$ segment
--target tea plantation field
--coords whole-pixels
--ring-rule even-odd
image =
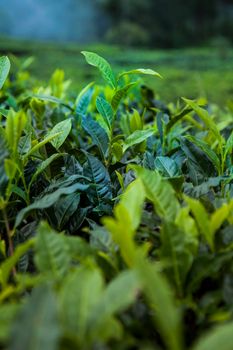
[[[232,74],[230,70],[232,51],[220,56],[205,49],[170,52],[129,51],[126,55],[120,48],[91,47],[103,55],[69,46],[63,49],[53,45],[19,44],[8,41],[1,53],[13,52],[20,60],[11,56],[0,56],[0,349],[21,350],[232,350],[233,338],[233,107],[230,99]],[[36,57],[35,63],[27,56],[32,54]],[[73,84],[65,79],[63,68]]]
[[[102,45],[92,45],[82,48],[72,44],[68,44],[61,46],[57,44],[42,44],[34,42],[25,42],[2,38],[0,41],[0,54],[13,54],[22,60],[31,56],[36,59],[29,68],[30,72],[38,79],[44,81],[48,80],[55,69],[60,68],[65,71],[67,79],[71,79],[72,83],[72,89],[79,89],[92,80],[99,82],[99,77],[95,70],[89,69],[84,63],[80,56],[80,50],[85,49],[99,53],[108,59],[114,67],[117,72],[142,66],[158,70],[164,79],[159,81],[148,78],[147,82],[161,99],[167,103],[171,101],[176,101],[179,97],[184,96],[191,98],[206,97],[209,101],[224,106],[233,95],[233,48],[228,47],[208,48],[201,48],[173,50],[162,51],[162,50],[153,51],[149,50],[131,50],[112,46]]]

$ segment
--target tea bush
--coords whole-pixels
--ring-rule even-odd
[[[0,234],[0,348],[13,350],[131,349],[206,350],[231,350],[233,342],[233,163],[233,119],[230,107],[223,110],[202,100],[195,101],[183,98],[176,104],[167,105],[154,98],[153,91],[141,84],[138,75],[150,75],[159,80],[160,74],[150,69],[136,69],[116,75],[106,60],[91,52],[83,52],[87,62],[98,69],[105,82],[100,87],[90,82],[73,101],[67,93],[68,84],[61,70],[57,70],[46,87],[40,86],[26,73],[27,63],[14,75],[9,75],[10,63],[7,57],[0,58]]]

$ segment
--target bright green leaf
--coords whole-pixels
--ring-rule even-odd
[[[9,73],[10,69],[10,62],[7,56],[2,56],[4,57],[0,57],[0,89],[2,88]]]
[[[58,150],[62,145],[64,143],[70,132],[72,127],[72,124],[71,119],[67,119],[63,121],[62,121],[55,125],[51,131],[47,134],[47,137],[58,135],[57,136],[53,138],[50,142],[53,146],[55,148]]]
[[[94,53],[85,51],[80,52],[85,56],[87,63],[98,68],[100,71],[103,77],[111,86],[111,87],[115,89],[116,87],[116,80],[113,72],[110,65],[109,64],[105,59],[98,55]]]

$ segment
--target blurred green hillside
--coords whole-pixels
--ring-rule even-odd
[[[77,91],[87,83],[94,80],[98,83],[99,79],[98,73],[93,69],[88,66],[80,53],[81,50],[88,50],[93,51],[107,58],[117,72],[122,70],[140,66],[144,68],[151,68],[157,70],[164,78],[163,80],[146,78],[145,83],[154,90],[157,95],[166,102],[173,101],[182,96],[190,98],[206,97],[210,101],[224,106],[228,100],[233,99],[233,48],[221,42],[212,47],[165,50],[157,50],[125,49],[117,46],[99,45],[78,46],[73,44],[58,45],[58,44],[21,41],[5,38],[0,38],[0,55],[5,54],[9,55],[13,64],[13,69],[27,58],[32,55],[35,59],[28,69],[36,78],[42,82],[47,81],[55,69],[58,68],[65,70],[66,78],[72,80],[71,90]]]

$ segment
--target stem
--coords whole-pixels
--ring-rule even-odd
[[[24,173],[22,173],[22,180],[26,195],[26,201],[28,206],[30,203],[30,199],[29,194],[30,188],[27,188],[27,186],[25,178]]]
[[[3,212],[3,216],[5,224],[7,236],[9,248],[9,253],[11,257],[14,253],[14,248],[11,236],[11,230],[10,228],[8,219],[5,208],[3,208],[2,211]],[[16,269],[14,266],[12,270],[14,277],[16,274]]]
[[[108,158],[106,164],[107,168],[110,164],[112,155],[111,147],[112,149],[112,144],[113,134],[115,123],[116,117],[116,113],[114,113],[113,119],[110,131],[109,140],[109,151]]]

